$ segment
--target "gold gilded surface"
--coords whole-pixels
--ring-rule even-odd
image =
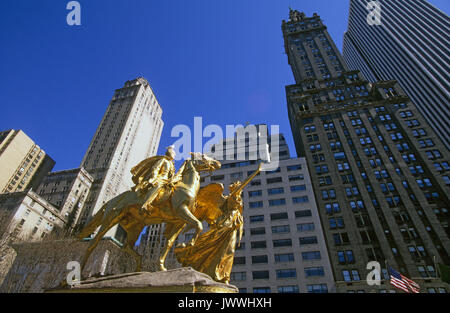
[[[146,225],[166,223],[164,235],[167,239],[159,260],[159,269],[165,271],[164,263],[167,255],[175,240],[185,226],[196,229],[196,233],[189,244],[193,245],[203,230],[202,222],[196,218],[192,212],[197,194],[200,188],[200,172],[211,172],[221,167],[221,163],[204,154],[198,153],[191,153],[192,157],[184,162],[176,175],[173,161],[175,154],[173,149],[169,147],[165,156],[158,156],[150,158],[141,162],[131,171],[135,185],[132,189],[117,196],[106,203],[102,207],[80,233],[77,238],[83,239],[89,236],[99,227],[100,228],[93,238],[82,260],[81,266],[83,270],[90,255],[108,230],[119,224],[127,233],[127,239],[123,246],[124,250],[134,257],[136,261],[136,271],[141,271],[141,256],[133,249],[134,245],[143,229]]]
[[[239,246],[242,237],[244,221],[242,213],[243,209],[242,194],[243,188],[261,171],[261,163],[259,167],[244,183],[237,181],[229,186],[230,193],[227,197],[223,195],[223,185],[219,184],[211,184],[203,188],[198,194],[195,213],[210,224],[210,229],[206,232],[200,235],[194,245],[190,246],[181,245],[175,248],[175,254],[179,262],[184,266],[189,266],[210,276],[216,281],[229,284],[230,280],[230,274],[232,269],[236,245]]]
[[[175,153],[172,148],[168,148],[166,155],[153,157],[142,161],[131,170],[134,187],[107,202],[96,214],[79,235],[80,239],[87,237],[100,226],[99,230],[93,238],[82,260],[83,269],[91,253],[108,230],[118,224],[127,232],[127,239],[122,248],[136,259],[136,272],[141,271],[141,256],[132,249],[145,225],[166,223],[164,235],[167,240],[159,260],[159,270],[165,271],[165,259],[175,240],[184,228],[196,230],[191,242],[177,246],[175,252],[178,261],[185,267],[191,267],[198,271],[208,275],[217,282],[229,284],[236,246],[240,246],[243,230],[243,210],[242,191],[261,170],[261,166],[243,182],[237,181],[229,186],[230,194],[224,196],[224,185],[213,183],[200,189],[200,173],[213,171],[221,167],[220,162],[200,153],[191,153],[192,157],[184,162],[176,174],[174,163]],[[198,292],[212,292],[212,287],[201,286]],[[203,233],[202,221],[206,221],[211,228]],[[117,292],[111,288],[97,292]],[[219,292],[224,292],[218,287],[213,287]],[[131,292],[128,287],[124,292]]]

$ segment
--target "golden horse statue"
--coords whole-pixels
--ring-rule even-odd
[[[179,173],[181,177],[179,181],[174,182],[172,186],[167,186],[164,192],[154,200],[149,211],[141,211],[146,199],[133,189],[125,192],[112,199],[103,205],[77,237],[81,239],[88,237],[100,226],[99,230],[92,240],[82,260],[81,269],[85,267],[87,260],[107,231],[118,224],[127,232],[127,238],[122,248],[136,259],[136,271],[140,271],[142,258],[133,248],[144,227],[148,225],[166,223],[165,234],[167,242],[159,259],[159,270],[165,271],[165,260],[169,251],[180,233],[187,224],[189,228],[193,228],[197,231],[188,246],[193,246],[203,229],[202,223],[192,213],[197,195],[200,188],[200,177],[199,172],[211,172],[221,168],[221,163],[204,154],[198,153],[191,153],[191,159],[186,160],[180,168]]]

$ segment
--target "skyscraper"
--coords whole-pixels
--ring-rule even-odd
[[[123,88],[117,89],[83,159],[81,165],[94,179],[89,196],[85,204],[81,218],[82,223],[99,210],[103,204],[115,196],[127,190],[132,187],[132,183],[130,169],[144,159],[157,153],[163,125],[162,117],[162,110],[151,87],[146,79],[140,78],[126,82]]]
[[[291,10],[289,20],[281,23],[288,58],[297,84],[286,87],[289,117],[298,155],[306,157],[338,292],[386,292],[389,288],[385,262],[416,281],[426,290],[445,290],[444,284],[437,278],[435,262],[449,264],[450,244],[448,222],[449,195],[450,191],[449,156],[445,146],[397,83],[393,80],[368,83],[358,71],[349,69],[329,35],[319,16],[307,17],[302,13]],[[372,261],[378,261],[382,267],[382,286],[369,286],[365,280],[368,273],[367,264]]]
[[[450,148],[450,78],[449,74],[450,66],[450,20],[449,16],[425,0],[404,1],[400,0],[379,0],[381,11],[381,25],[369,25],[367,18],[369,12],[366,7],[370,0],[351,0],[349,16],[348,29],[344,37],[343,55],[350,68],[361,70],[364,76],[370,81],[386,80],[395,79],[410,98],[449,150]]]

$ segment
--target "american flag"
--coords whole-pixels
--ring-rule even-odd
[[[397,288],[402,290],[408,293],[419,293],[420,289],[419,285],[413,281],[402,275],[390,267],[389,266],[390,280],[390,284]]]

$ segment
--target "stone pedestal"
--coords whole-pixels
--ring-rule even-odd
[[[145,272],[129,273],[96,278],[90,278],[77,285],[47,290],[46,293],[238,293],[237,287],[216,282],[207,275],[199,272],[189,267],[159,272]]]
[[[11,251],[6,264],[0,261],[1,270],[0,271],[0,293],[41,293],[48,289],[56,288],[60,285],[61,281],[65,281],[67,276],[71,270],[67,269],[68,262],[76,261],[80,262],[90,243],[76,240],[66,239],[63,240],[51,240],[39,242],[28,242],[12,244]],[[135,269],[135,263],[133,258],[125,252],[113,241],[105,237],[93,252],[84,269],[81,277],[87,277],[105,275],[113,275],[130,272]]]

